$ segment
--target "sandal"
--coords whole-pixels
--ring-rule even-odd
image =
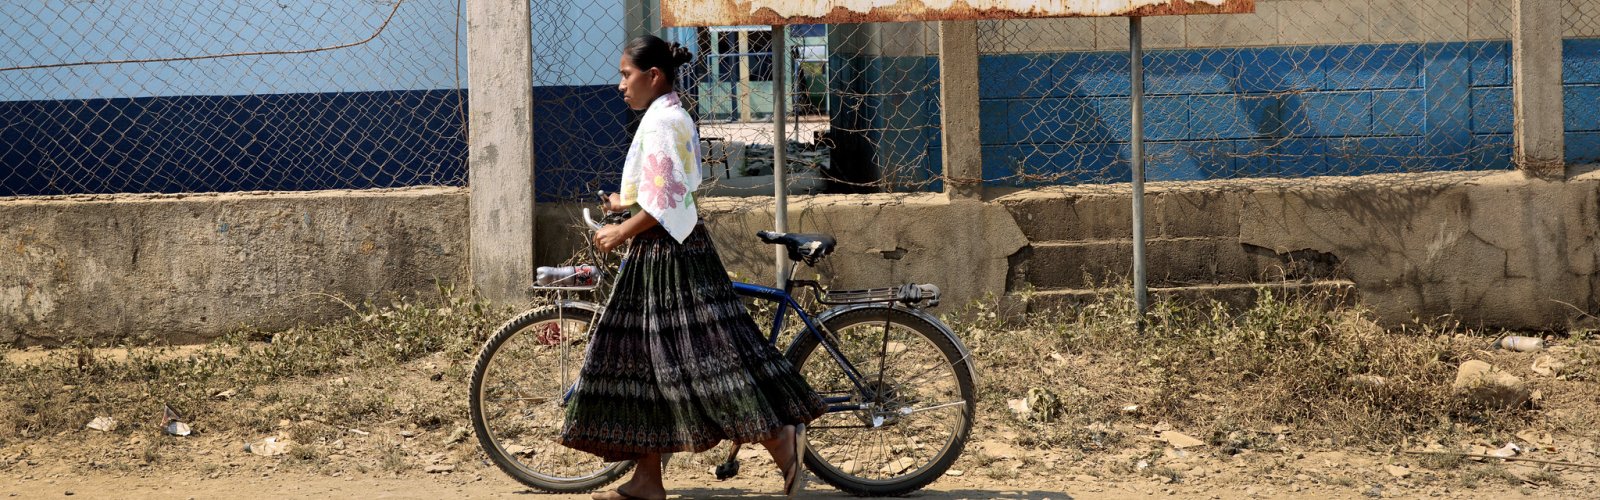
[[[794,453],[791,462],[791,466],[785,475],[784,492],[786,498],[795,498],[803,488],[805,480],[803,457],[805,452],[805,423],[794,425],[793,445]]]

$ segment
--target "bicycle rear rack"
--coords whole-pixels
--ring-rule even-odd
[[[926,302],[926,307],[936,307],[940,300],[940,292],[937,286],[930,284],[908,284],[897,287],[865,289],[859,290],[829,291],[818,293],[818,302],[827,305],[843,305],[869,303],[899,302],[909,305],[915,305]]]

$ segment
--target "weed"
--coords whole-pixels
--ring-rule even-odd
[[[1485,480],[1496,482],[1510,486],[1519,486],[1523,485],[1523,479],[1500,465],[1487,465],[1471,468],[1462,473],[1460,479],[1462,486],[1468,488],[1476,488]]]
[[[1525,481],[1541,485],[1559,487],[1565,484],[1561,474],[1546,470],[1538,470],[1527,475]]]

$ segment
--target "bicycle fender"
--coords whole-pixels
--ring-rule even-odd
[[[979,384],[979,378],[970,351],[956,334],[944,323],[933,316],[920,309],[903,307],[896,305],[886,305],[879,303],[869,303],[867,304],[856,304],[831,308],[814,318],[817,325],[824,328],[827,321],[834,317],[849,312],[861,309],[883,308],[901,311],[923,320],[932,325],[954,344],[963,355],[963,361],[976,388]]]

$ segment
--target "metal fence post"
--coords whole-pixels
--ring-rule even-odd
[[[1514,163],[1529,176],[1555,180],[1565,179],[1565,160],[1562,73],[1562,2],[1558,0],[1513,0],[1512,60],[1515,125],[1514,131],[1515,143]]]
[[[1144,109],[1143,95],[1144,91],[1142,56],[1142,19],[1138,17],[1129,17],[1131,92],[1131,141],[1130,148],[1132,193],[1133,269],[1133,286],[1139,319],[1138,326],[1142,330],[1148,303],[1146,277],[1144,212],[1144,133],[1143,129]]]
[[[470,229],[470,273],[473,289],[490,301],[511,302],[526,299],[526,288],[533,280],[535,207],[532,125],[532,37],[529,2],[525,0],[467,0],[469,102],[473,103],[469,111],[468,166]]]

